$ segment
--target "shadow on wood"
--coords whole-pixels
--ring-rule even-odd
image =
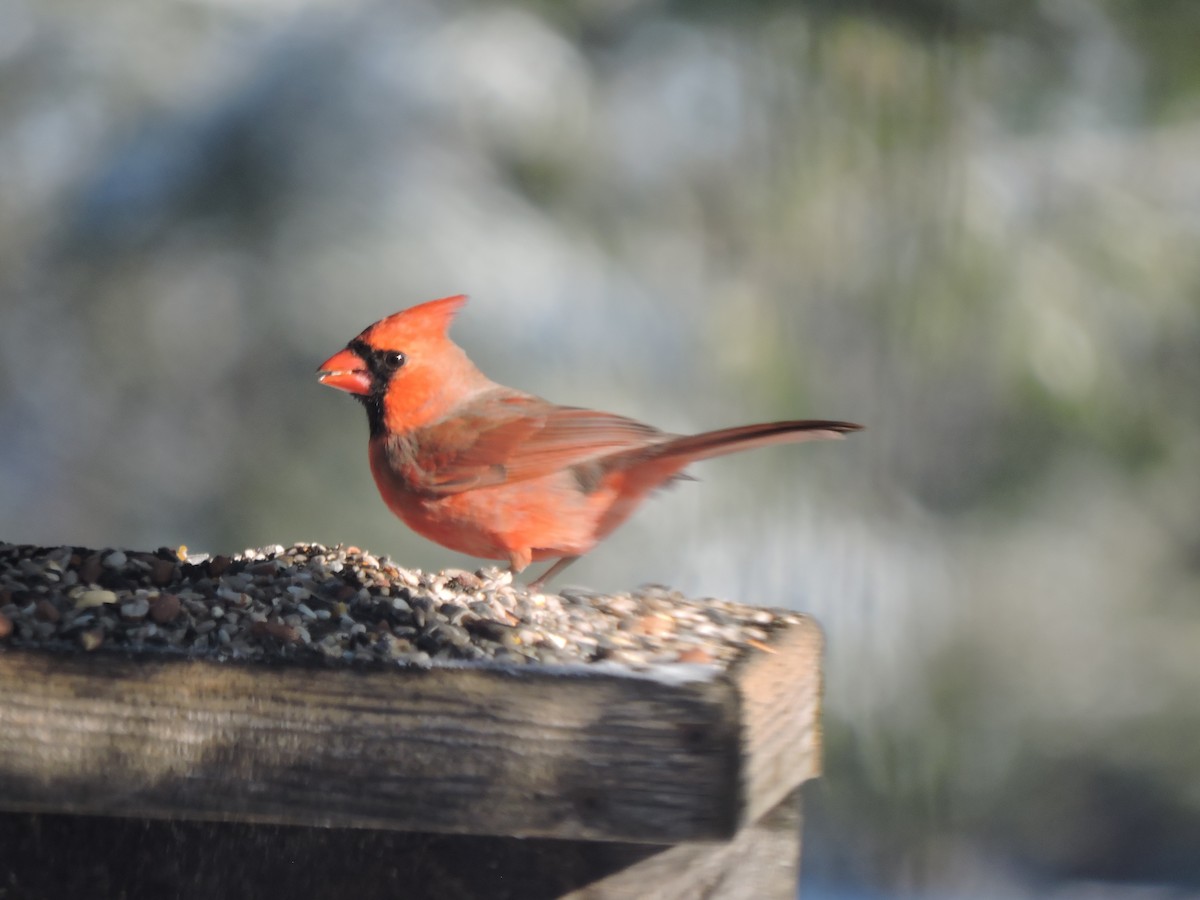
[[[0,814],[0,896],[8,900],[78,900],[87,896],[135,900],[237,898],[280,896],[366,900],[377,898],[533,900],[567,897],[579,900],[662,898],[786,898],[794,896],[799,864],[799,798],[795,793],[757,823],[742,830],[732,842],[687,843],[669,847],[638,843],[509,838],[382,831],[18,813]]]

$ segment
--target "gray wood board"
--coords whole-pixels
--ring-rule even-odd
[[[777,631],[766,650],[751,647],[729,668],[671,665],[645,675],[603,666],[499,668],[492,666],[382,670],[272,666],[109,654],[56,654],[28,650],[0,649],[0,809],[28,811],[391,829],[446,833],[668,843],[729,838],[818,771],[821,631],[810,619]]]

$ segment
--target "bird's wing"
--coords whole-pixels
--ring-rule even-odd
[[[587,464],[618,453],[637,450],[673,437],[649,425],[614,414],[579,408],[558,406],[529,395],[504,391],[485,394],[448,418],[425,429],[413,437],[420,448],[422,489],[431,493],[447,494],[534,478],[577,466],[583,479]]]

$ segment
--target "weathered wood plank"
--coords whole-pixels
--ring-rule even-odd
[[[626,867],[617,869],[564,896],[563,900],[643,900],[648,897],[662,900],[794,900],[798,889],[801,845],[801,811],[799,790],[795,789],[774,808],[758,819],[742,828],[732,840],[724,843],[683,843],[640,858]]]
[[[784,630],[771,644],[772,653],[749,654],[735,664],[729,678],[738,691],[742,734],[741,783],[739,795],[744,804],[741,820],[745,823],[755,822],[769,810],[773,809],[795,788],[797,773],[803,773],[802,780],[817,777],[821,769],[820,707],[822,696],[822,673],[823,635],[819,628],[814,626]]]
[[[147,820],[0,812],[0,848],[4,848],[3,885],[14,897],[67,900],[96,896],[146,900],[168,897],[183,900],[293,896],[371,900],[400,897],[410,900],[549,900],[554,897],[569,900],[794,900],[798,878],[799,802],[795,794],[727,843],[688,843],[665,847],[652,844],[427,834],[391,831],[312,828],[236,823]]]
[[[57,655],[8,648],[0,653],[0,808],[14,810],[375,828],[432,832],[668,843],[729,838],[816,772],[820,629],[807,620],[779,631],[768,652],[756,651],[733,668],[670,666],[671,678],[658,679],[598,667],[500,669],[495,667],[376,671],[321,669],[95,655]]]

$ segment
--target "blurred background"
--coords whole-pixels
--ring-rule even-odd
[[[412,536],[379,501],[366,466],[366,420],[357,403],[315,383],[314,367],[374,319],[429,298],[472,294],[453,332],[489,376],[560,402],[611,409],[681,432],[776,418],[817,417],[863,421],[869,430],[842,443],[776,448],[702,464],[561,579],[614,591],[646,582],[815,613],[827,631],[826,777],[806,790],[805,897],[1200,897],[1200,12],[1192,0],[984,0],[450,2],[183,0],[171,3],[0,0],[0,540],[225,552],[299,540],[353,543],[411,566],[479,565]]]

